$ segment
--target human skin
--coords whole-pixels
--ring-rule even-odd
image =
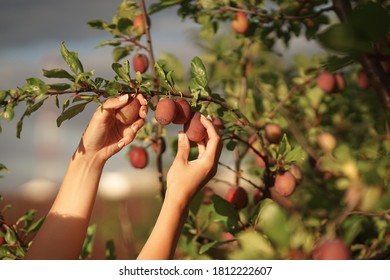
[[[167,188],[166,195],[161,210],[151,234],[139,255],[137,259],[173,259],[178,240],[189,210],[189,205],[192,199],[199,190],[216,174],[218,162],[222,148],[222,144],[220,136],[211,122],[202,115],[201,122],[206,129],[207,133],[205,142],[197,142],[199,154],[198,158],[188,162],[188,158],[190,151],[190,142],[187,136],[184,132],[179,132],[178,141],[178,151],[172,165],[167,174]]]
[[[103,110],[97,109],[92,118],[70,162],[60,189],[50,210],[41,228],[35,237],[26,255],[26,259],[78,259],[85,238],[98,188],[99,182],[104,166],[108,159],[134,140],[137,132],[143,125],[147,112],[146,101],[141,95],[137,95],[141,105],[138,118],[130,127],[126,126],[116,118],[116,111],[127,103],[128,96],[108,99],[103,105]],[[139,255],[139,259],[172,259],[185,220],[188,214],[189,203],[193,197],[216,173],[218,160],[221,152],[222,144],[219,136],[211,122],[203,116],[200,120],[207,130],[207,136],[204,142],[198,143],[199,155],[198,160],[188,161],[190,146],[189,140],[183,131],[179,133],[178,150],[176,157],[167,175],[167,190],[161,211],[154,228],[147,242]],[[191,175],[192,181],[187,180]]]
[[[129,95],[123,95],[118,98],[111,98],[105,101],[102,110],[98,108],[95,112],[74,154],[71,159],[61,186],[53,204],[41,228],[35,237],[26,255],[26,259],[78,259],[86,233],[97,192],[100,178],[106,161],[134,139],[138,130],[143,126],[147,112],[146,101],[141,94],[137,96],[141,104],[139,111],[139,118],[130,126],[126,126],[115,118],[116,111],[127,103]]]

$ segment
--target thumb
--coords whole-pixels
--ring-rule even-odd
[[[185,162],[189,159],[188,158],[190,150],[190,145],[189,140],[187,136],[184,132],[179,132],[178,137],[178,149],[175,160],[180,160]]]
[[[122,107],[127,104],[130,98],[128,94],[120,95],[121,96],[114,98],[110,98],[105,101],[103,105],[103,108],[107,110],[114,109],[118,109]]]

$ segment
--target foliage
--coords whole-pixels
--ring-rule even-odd
[[[354,259],[390,258],[390,250],[390,183],[389,74],[384,65],[390,62],[390,22],[389,5],[380,1],[271,1],[249,0],[191,1],[163,0],[149,6],[148,13],[151,17],[165,9],[177,8],[178,15],[186,20],[192,20],[200,26],[199,41],[204,48],[204,56],[193,58],[188,78],[179,60],[172,54],[167,54],[155,62],[151,46],[152,40],[148,25],[145,34],[139,34],[133,26],[135,16],[147,10],[142,0],[140,4],[131,1],[123,0],[111,22],[92,20],[88,22],[90,27],[109,32],[113,38],[98,45],[113,47],[113,62],[111,66],[116,75],[112,80],[94,76],[94,70],[86,71],[76,52],[68,50],[63,42],[60,52],[69,69],[43,69],[43,77],[64,79],[62,83],[48,83],[38,78],[29,78],[21,88],[0,91],[1,118],[8,121],[14,118],[14,108],[25,103],[26,110],[17,123],[17,137],[21,136],[24,118],[39,110],[45,101],[53,99],[60,111],[57,126],[81,113],[89,103],[101,104],[107,98],[123,94],[143,93],[153,111],[160,96],[182,96],[189,100],[193,109],[222,120],[225,126],[221,132],[225,147],[224,152],[234,158],[234,168],[220,162],[220,169],[226,168],[235,174],[234,182],[225,182],[227,186],[246,184],[251,203],[245,208],[238,210],[217,193],[208,198],[204,191],[195,198],[178,248],[178,257],[195,259],[271,259],[312,258],[313,247],[320,239],[340,237],[347,244]],[[2,258],[22,258],[28,245],[23,242],[24,236],[37,229],[42,220],[32,223],[33,211],[13,225],[2,224],[6,243],[0,247]],[[311,57],[298,55],[292,64],[286,66],[280,50],[280,41],[287,50],[293,38],[303,37],[308,41],[317,41],[324,49],[324,55]],[[292,196],[284,197],[274,190],[274,179],[279,174],[291,171],[297,165],[304,179],[297,179],[298,187]],[[343,73],[347,85],[332,93],[325,93],[316,83],[317,74],[325,70],[334,73]],[[174,150],[176,139],[152,119],[138,135],[138,139],[148,142],[156,142],[161,137],[169,138]],[[147,52],[153,68],[151,73],[131,75],[130,62],[124,59],[141,50]],[[245,12],[249,22],[249,30],[243,34],[235,33],[229,25],[236,12]],[[373,85],[368,89],[360,89],[356,83],[356,74],[363,67],[369,74]],[[282,128],[283,138],[276,143],[268,139],[265,128],[270,122]],[[324,133],[330,133],[337,144],[328,151],[318,137]],[[86,258],[91,254],[94,231],[91,227],[81,257]],[[107,258],[115,258],[111,241],[107,246]],[[162,154],[157,151],[158,169],[162,173]],[[164,194],[164,178],[160,178],[160,192]],[[260,202],[253,196],[258,190],[261,195]],[[215,177],[216,182],[224,181]]]

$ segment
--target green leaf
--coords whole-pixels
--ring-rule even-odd
[[[96,46],[97,48],[99,47],[108,46],[106,45],[114,46],[115,46],[115,47],[120,45],[121,43],[120,41],[116,40],[106,40],[100,43]]]
[[[80,103],[69,108],[62,113],[57,119],[57,126],[60,127],[63,121],[68,120],[72,118],[83,111],[85,108],[85,106],[91,101],[86,101],[88,102]]]
[[[70,89],[70,84],[64,83],[56,83],[54,84],[50,84],[48,85],[50,90],[59,91],[64,91]],[[59,96],[57,95],[56,95],[57,97]],[[57,107],[59,108],[58,105]]]
[[[207,78],[206,69],[202,61],[199,57],[194,57],[191,62],[191,75],[196,84],[203,88],[205,88],[207,85]]]
[[[300,146],[296,146],[298,147],[294,147],[291,151],[286,154],[285,158],[285,162],[287,163],[300,162],[304,160],[305,156],[305,154],[303,150]]]
[[[200,247],[199,252],[199,254],[202,254],[208,251],[209,249],[214,248],[219,246],[221,242],[220,242],[217,240],[214,241],[209,243],[208,243]]]
[[[35,222],[30,225],[29,226],[26,231],[26,232],[30,233],[31,232],[35,232],[39,230],[43,223],[46,217],[47,216],[43,216]]]
[[[378,3],[371,2],[361,5],[356,6],[349,17],[349,23],[354,29],[361,37],[374,42],[383,38],[389,33],[390,29],[390,17],[389,10],[385,8]]]
[[[84,72],[83,67],[79,59],[78,58],[78,54],[75,52],[70,51],[66,48],[64,43],[62,43],[61,46],[61,54],[64,60],[70,68],[73,73],[76,74],[81,73],[79,72]]]
[[[226,144],[226,146],[227,150],[232,151],[234,150],[237,145],[237,141],[231,140]]]
[[[123,58],[129,55],[131,51],[129,48],[125,47],[116,47],[115,49],[114,47],[112,54],[114,62],[117,62]]]
[[[89,258],[92,252],[95,238],[96,234],[96,230],[97,228],[96,224],[95,224],[88,226],[86,237],[85,237],[81,252],[80,258],[85,260],[85,259]]]
[[[257,226],[262,230],[270,240],[279,246],[283,248],[287,248],[290,241],[291,231],[288,224],[287,213],[279,206],[274,202],[266,198],[262,203],[259,214],[257,218],[258,222]]]
[[[6,233],[4,237],[5,240],[8,245],[12,245],[16,243],[17,239],[17,237],[14,231],[13,231],[9,228],[7,228]]]
[[[350,53],[364,53],[371,52],[372,48],[370,42],[358,34],[356,32],[350,25],[343,23],[339,23],[331,26],[324,31],[318,35],[318,39],[321,44],[325,47],[335,51]]]
[[[217,195],[213,195],[211,199],[213,203],[213,206],[217,214],[227,218],[227,226],[234,228],[238,226],[239,218],[238,212],[236,210],[231,204],[224,199]]]
[[[112,65],[112,69],[113,69],[120,79],[126,82],[128,82],[130,81],[130,77],[128,71],[127,73],[125,69],[121,64],[117,63],[113,63]]]
[[[37,103],[28,106],[23,115],[17,124],[17,138],[20,138],[23,126],[24,117],[29,116],[34,112],[38,110],[44,103],[48,96]]]
[[[95,29],[104,30],[108,24],[108,23],[102,20],[91,20],[86,23],[90,26],[90,27]]]
[[[286,134],[284,134],[282,139],[279,144],[278,151],[279,154],[284,156],[291,151],[291,145],[290,145],[288,140]]]
[[[68,79],[72,81],[76,80],[74,78],[74,77],[65,70],[57,68],[49,70],[43,69],[42,70],[42,75],[48,78],[63,78]]]
[[[128,18],[120,18],[118,21],[117,26],[119,31],[123,34],[127,35],[131,34],[131,30],[133,26],[133,21]]]
[[[148,14],[152,14],[160,11],[173,6],[176,5],[180,4],[183,1],[181,0],[166,0],[162,1],[158,2],[160,3],[155,3],[151,5],[148,11]]]

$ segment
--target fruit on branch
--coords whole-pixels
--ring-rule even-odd
[[[138,14],[140,15],[136,15],[133,20],[133,26],[138,35],[140,35],[145,34],[146,30],[146,23],[144,19],[144,15],[142,14]],[[150,26],[150,18],[147,16],[146,15],[148,25]]]
[[[293,176],[291,172],[288,171],[277,175],[275,179],[275,184],[274,182],[275,189],[279,194],[286,197],[289,196],[295,191],[297,182],[295,177]]]
[[[133,167],[138,169],[142,169],[146,167],[148,163],[148,154],[145,148],[140,146],[132,146],[130,149],[128,154],[130,163]]]
[[[132,61],[132,65],[135,72],[139,72],[142,74],[146,72],[149,66],[149,62],[148,57],[144,54],[137,54],[133,57]]]
[[[302,176],[302,172],[299,166],[293,163],[293,164],[290,165],[290,169],[288,170],[295,178],[298,184],[299,183],[301,182],[303,177]]]
[[[212,122],[215,127],[220,134],[224,129],[225,127],[223,122],[220,118],[216,117],[214,118],[213,118]]]
[[[184,131],[186,134],[189,140],[193,142],[200,142],[205,138],[206,134],[206,130],[200,120],[201,116],[201,113],[197,112],[193,112],[190,119],[184,124]]]
[[[241,34],[245,34],[249,28],[249,21],[246,14],[243,12],[238,12],[235,14],[235,18],[232,20],[231,25],[234,31]]]
[[[242,209],[246,207],[248,203],[248,195],[246,191],[243,187],[238,186],[234,186],[229,188],[224,197],[226,201],[227,201],[234,206],[238,210]]]
[[[155,118],[159,124],[163,125],[167,125],[169,124],[175,119],[176,115],[176,105],[173,99],[169,98],[163,98],[158,101],[155,112]]]
[[[344,90],[346,86],[346,83],[345,78],[343,73],[339,72],[334,74],[335,82],[336,83],[335,86],[334,92],[340,92]]]
[[[259,189],[256,189],[253,194],[253,203],[256,204],[258,203],[265,198],[265,196],[263,192]]]
[[[338,238],[331,240],[323,240],[316,244],[313,251],[313,259],[318,260],[346,260],[350,259],[350,252],[344,241]]]
[[[356,82],[359,88],[364,89],[368,89],[371,85],[371,83],[365,70],[364,69],[360,69],[357,73],[356,80]]]
[[[179,99],[175,99],[176,113],[176,115],[172,122],[175,124],[184,124],[190,119],[191,115],[191,108],[187,100],[183,98],[177,98]]]
[[[139,111],[141,107],[141,105],[138,99],[133,97],[129,96],[127,104],[125,105],[121,108],[117,110],[115,115],[117,119],[125,125],[129,126],[130,125],[134,123],[139,117]]]
[[[337,144],[337,140],[336,139],[332,134],[327,132],[322,132],[324,133],[320,133],[317,137],[317,142],[322,151],[326,153],[331,153],[335,148]]]
[[[282,130],[280,126],[277,124],[271,123],[267,123],[264,129],[265,131],[265,136],[266,138],[270,143],[277,144],[280,142],[283,136]]]
[[[166,145],[165,138],[163,137],[158,137],[158,139],[153,141],[151,146],[153,150],[156,154],[160,153],[160,154],[164,153],[166,149]],[[159,150],[160,147],[160,152]]]
[[[316,78],[316,82],[319,88],[325,92],[328,93],[334,92],[334,91],[336,87],[336,80],[333,74],[327,71],[322,71],[324,72],[319,73]]]
[[[202,203],[205,204],[211,204],[212,202],[212,197],[214,194],[214,192],[212,188],[208,186],[205,186],[202,190],[202,195],[203,195],[202,199]]]

